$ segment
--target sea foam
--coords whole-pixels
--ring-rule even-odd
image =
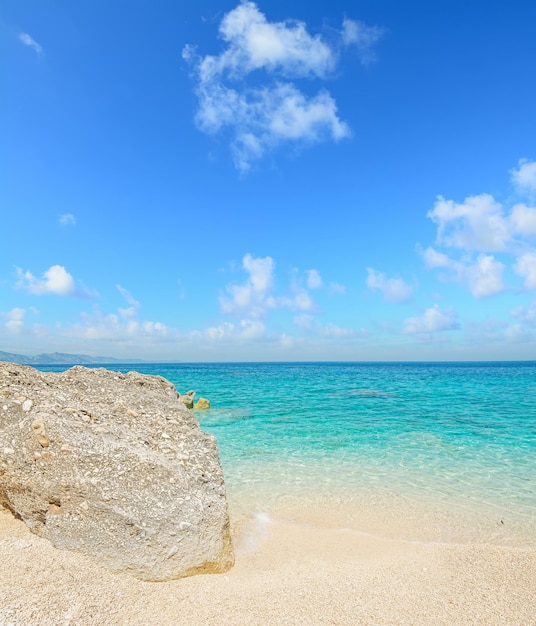
[[[238,553],[252,553],[258,550],[264,541],[268,538],[269,534],[270,519],[269,515],[263,512],[257,512],[252,517],[244,526],[235,541],[235,551]]]

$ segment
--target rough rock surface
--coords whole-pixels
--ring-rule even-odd
[[[226,571],[233,563],[225,488],[214,437],[201,431],[194,416],[180,400],[174,386],[163,378],[134,373],[123,374],[102,369],[75,367],[62,373],[44,373],[27,366],[0,362],[0,503],[22,519],[34,533],[49,540],[58,548],[77,550],[96,559],[114,571],[126,571],[143,580],[166,580],[195,574]]]

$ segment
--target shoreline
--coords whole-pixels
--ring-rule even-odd
[[[152,625],[323,624],[500,624],[534,624],[533,598],[536,594],[536,545],[499,545],[490,541],[475,542],[423,541],[411,537],[420,522],[421,537],[443,529],[444,519],[427,512],[416,502],[409,513],[405,499],[401,508],[376,505],[351,511],[348,503],[318,502],[316,506],[281,506],[254,513],[245,501],[240,513],[238,503],[231,497],[230,507],[237,564],[228,572],[157,583],[139,581],[126,574],[112,574],[87,557],[54,548],[48,541],[38,538],[8,512],[0,509],[0,549],[4,568],[11,576],[0,576],[0,625],[24,626],[45,624],[94,625],[114,624]]]
[[[319,485],[316,491],[312,485],[290,488],[278,492],[273,485],[262,487],[258,484],[249,488],[226,488],[234,537],[239,537],[244,526],[257,516],[264,516],[271,521],[322,528],[328,530],[351,531],[365,534],[377,539],[394,540],[426,544],[463,545],[493,545],[501,547],[536,549],[536,515],[514,511],[492,503],[465,499],[459,496],[439,497],[429,493],[396,491],[330,489]]]

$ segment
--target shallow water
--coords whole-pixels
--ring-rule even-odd
[[[458,514],[473,519],[473,527],[483,527],[481,538],[497,538],[488,529],[499,527],[505,541],[504,524],[510,533],[536,538],[536,362],[524,363],[405,363],[159,364],[113,367],[124,372],[131,369],[168,378],[182,393],[194,388],[199,396],[210,398],[212,409],[195,412],[203,429],[217,437],[231,507],[262,511],[331,499],[337,503],[382,507],[387,503],[396,501],[403,507],[414,501],[452,517]]]

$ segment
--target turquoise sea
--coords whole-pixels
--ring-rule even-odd
[[[211,410],[195,412],[202,428],[216,436],[232,511],[269,514],[292,506],[296,511],[324,503],[335,511],[353,511],[350,522],[362,528],[370,529],[374,519],[399,518],[401,510],[411,524],[410,535],[425,540],[470,540],[529,543],[536,540],[536,362],[489,362],[481,363],[241,363],[113,365],[110,369],[165,376],[183,393],[191,389],[211,401]],[[420,536],[419,525],[431,527]],[[334,524],[341,524],[341,515],[334,515]]]

